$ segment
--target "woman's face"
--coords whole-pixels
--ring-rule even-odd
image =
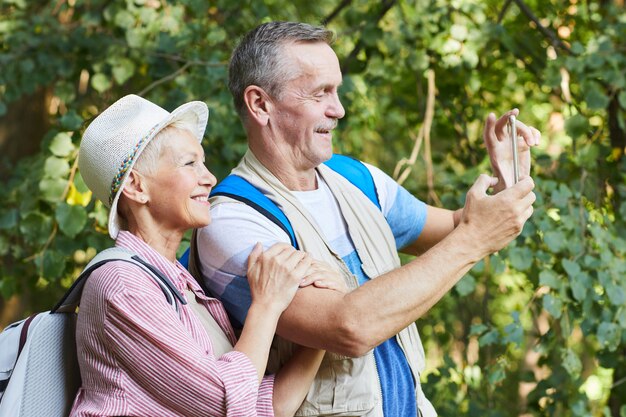
[[[216,179],[204,164],[204,151],[197,139],[189,131],[177,129],[163,141],[156,169],[152,174],[143,175],[146,181],[149,196],[147,205],[155,221],[160,224],[163,230],[185,231],[191,228],[196,228],[208,225],[211,220],[210,211],[209,194],[212,188],[216,183]]]

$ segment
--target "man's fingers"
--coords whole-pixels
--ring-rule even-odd
[[[332,280],[322,279],[318,279],[313,282],[313,285],[317,288],[329,289],[334,290],[341,290],[342,288],[339,283],[336,282]]]
[[[517,199],[521,199],[526,197],[530,194],[535,194],[530,192],[535,188],[534,180],[529,175],[519,180],[519,182],[504,190],[497,195],[501,194],[505,195],[507,193],[512,193]],[[533,203],[535,198],[533,197]]]
[[[486,194],[487,190],[491,187],[495,186],[498,182],[498,178],[490,176],[485,174],[481,174],[472,186],[470,190],[471,191],[482,194]]]
[[[507,134],[507,127],[509,120],[509,116],[514,115],[516,118],[519,114],[519,109],[515,108],[510,110],[505,113],[495,122],[494,131],[497,140],[501,142],[505,138]]]
[[[311,267],[311,257],[304,254],[305,256],[301,257],[299,261],[291,268],[292,274],[297,277],[301,277],[305,275],[310,269]]]
[[[518,136],[521,136],[529,147],[536,146],[539,142],[541,135],[540,131],[538,129],[526,125],[522,122],[518,120],[516,123]]]

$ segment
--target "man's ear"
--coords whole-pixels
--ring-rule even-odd
[[[260,87],[252,85],[246,88],[244,92],[244,102],[250,119],[255,121],[258,124],[265,127],[269,121],[269,116],[272,109],[272,101],[268,94]]]
[[[122,193],[126,198],[126,199],[134,201],[140,204],[145,204],[149,199],[149,192],[146,180],[140,173],[133,169],[132,169],[129,174],[124,186]]]

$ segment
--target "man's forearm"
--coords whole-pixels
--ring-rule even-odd
[[[344,300],[340,308],[341,316],[350,318],[348,334],[355,335],[358,341],[355,345],[353,354],[363,354],[399,332],[422,316],[448,292],[465,274],[468,270],[487,253],[482,254],[469,242],[464,241],[453,232],[448,238],[443,240],[424,254],[404,266],[368,282],[358,289],[345,295]]]
[[[487,255],[502,248],[520,233],[526,220],[530,217],[535,196],[532,192],[534,184],[530,178],[524,180],[496,196],[486,196],[487,187],[493,184],[494,178],[481,175],[468,194],[458,226],[425,253],[408,264],[381,276],[346,294],[331,291],[305,288],[300,290],[279,321],[278,334],[301,345],[319,348],[349,356],[359,356],[400,331],[425,313],[448,292],[473,265]]]
[[[327,350],[348,356],[360,356],[394,335],[427,312],[484,255],[462,231],[454,231],[450,236],[410,263],[370,281],[349,293],[343,294],[333,291],[308,288],[301,289],[279,321],[278,334],[299,344]]]

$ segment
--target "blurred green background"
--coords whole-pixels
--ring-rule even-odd
[[[226,84],[228,59],[240,36],[258,24],[270,20],[294,20],[326,25],[338,35],[335,45],[345,79],[340,94],[347,113],[335,134],[335,151],[350,154],[381,167],[427,203],[453,208],[462,206],[465,192],[479,173],[490,171],[480,132],[487,113],[520,108],[520,119],[543,132],[541,148],[533,150],[537,200],[534,214],[521,236],[504,250],[480,262],[418,325],[427,348],[428,370],[424,377],[426,391],[442,416],[626,416],[626,158],[626,11],[623,0],[484,0],[379,0],[258,1],[142,0],[2,0],[0,12],[0,328],[34,311],[50,308],[96,251],[113,244],[106,233],[106,210],[86,189],[76,165],[77,147],[86,122],[124,94],[138,93],[170,110],[188,100],[205,100],[211,112],[205,143],[208,169],[222,179],[247,148]]]

